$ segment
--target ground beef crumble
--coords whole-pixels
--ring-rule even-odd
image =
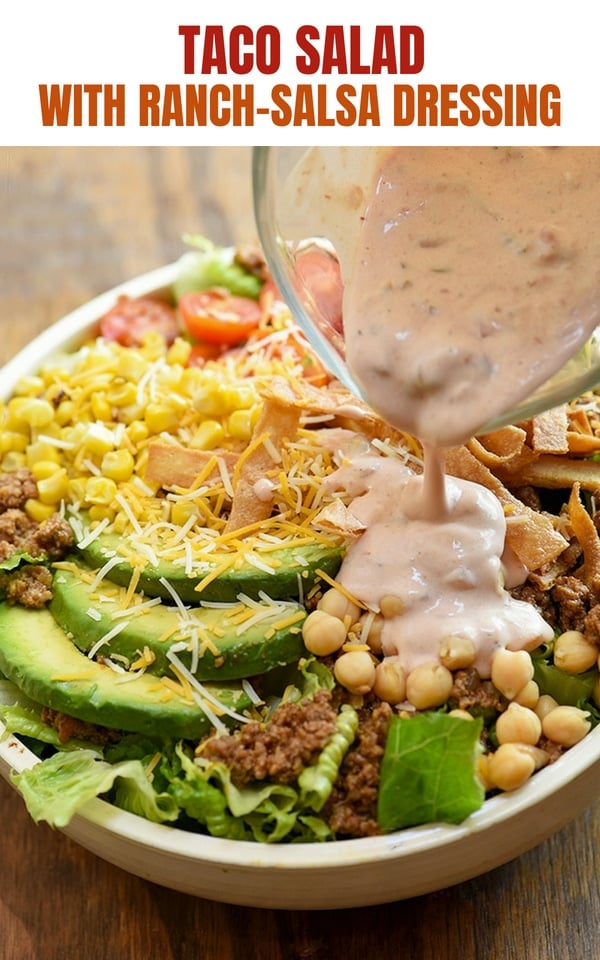
[[[73,738],[86,741],[100,746],[113,742],[117,742],[122,735],[119,731],[75,718],[59,711],[44,707],[41,716],[42,721],[57,731],[60,742],[64,743]]]
[[[251,781],[269,779],[283,784],[294,783],[304,768],[315,763],[326,742],[336,730],[336,711],[331,701],[331,694],[324,689],[316,693],[314,698],[297,703],[286,703],[277,708],[267,724],[256,721],[246,724],[234,735],[214,736],[202,743],[201,756],[206,759],[224,762],[231,770],[233,782],[240,786]]]
[[[66,520],[57,513],[40,523],[30,518],[23,508],[28,499],[37,496],[37,486],[34,476],[25,468],[9,473],[0,474],[0,562],[5,561],[17,553],[26,553],[35,559],[41,559],[41,563],[24,563],[14,570],[0,572],[0,594],[10,604],[18,604],[32,608],[42,608],[51,598],[52,575],[45,562],[59,559],[74,545],[74,538],[72,529]]]

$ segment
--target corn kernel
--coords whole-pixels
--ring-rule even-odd
[[[90,402],[92,414],[97,421],[110,421],[112,418],[111,406],[103,393],[96,391],[91,395]]]
[[[192,347],[191,343],[181,338],[176,338],[167,351],[167,362],[172,365],[178,364],[185,367],[189,359]]]
[[[26,458],[25,454],[17,451],[8,451],[2,459],[1,464],[2,469],[7,472],[26,467]]]
[[[147,371],[147,364],[137,351],[124,350],[120,353],[117,359],[116,370],[116,375],[126,381],[128,380],[137,383]]]
[[[223,400],[228,410],[238,410],[247,409],[251,407],[255,404],[257,399],[255,391],[249,386],[245,385],[239,385],[226,388],[222,391]]]
[[[67,492],[67,498],[70,503],[80,503],[85,500],[87,480],[81,477],[77,478],[73,478],[69,480]]]
[[[134,420],[126,426],[125,434],[134,447],[146,440],[150,434],[147,425],[141,420]]]
[[[94,504],[88,509],[89,516],[92,521],[100,521],[106,519],[112,520],[114,511],[106,505]]]
[[[196,411],[201,414],[208,417],[214,417],[222,414],[226,412],[227,408],[224,397],[221,392],[217,383],[206,385],[196,392],[193,397],[193,406]]]
[[[24,507],[26,513],[34,522],[41,523],[48,519],[56,512],[56,505],[43,503],[38,499],[31,498],[26,500]]]
[[[26,452],[27,465],[31,470],[35,464],[40,461],[49,462],[60,463],[60,455],[58,449],[51,444],[38,440],[28,445]]]
[[[252,433],[252,419],[250,410],[245,409],[243,410],[234,410],[228,418],[227,425],[227,430],[230,436],[236,439],[248,439]]]
[[[117,381],[107,390],[106,397],[109,404],[119,407],[126,407],[135,404],[137,399],[137,388],[134,382],[121,382]]]
[[[125,513],[120,510],[115,516],[112,522],[112,528],[116,534],[123,534],[129,525],[129,520]]]
[[[55,422],[60,426],[64,426],[68,423],[72,422],[75,416],[76,406],[72,400],[62,400],[56,409],[55,414]]]
[[[183,526],[188,520],[191,515],[199,516],[198,508],[191,501],[177,501],[172,503],[171,507],[170,516],[171,522],[179,526]]]
[[[37,481],[38,491],[38,499],[45,504],[57,504],[67,497],[69,485],[68,477],[65,468],[59,468],[50,475]]]
[[[213,419],[205,419],[196,430],[190,442],[190,447],[197,449],[208,450],[213,449],[221,444],[224,436],[224,430],[222,424]]]
[[[14,393],[15,396],[23,396],[36,397],[44,390],[44,382],[40,376],[25,376],[20,379],[15,388]]]
[[[114,433],[102,423],[98,421],[88,426],[82,439],[82,443],[90,453],[102,456],[110,450],[114,449],[115,443]]]
[[[85,498],[88,503],[99,505],[107,505],[112,503],[117,492],[117,486],[113,479],[102,477],[92,477],[87,480]]]
[[[146,408],[144,419],[150,432],[156,434],[163,432],[175,431],[179,425],[180,417],[180,412],[175,407],[160,403],[149,403]]]
[[[118,482],[122,482],[127,480],[131,477],[134,467],[134,458],[128,449],[121,449],[107,452],[102,459],[101,466],[102,474],[106,477]]]
[[[24,433],[12,430],[8,430],[0,432],[0,451],[3,453],[10,451],[24,452],[28,444],[28,436]]]
[[[25,423],[31,427],[40,428],[49,424],[54,419],[54,407],[47,401],[42,399],[31,397],[13,397],[9,402],[9,406],[10,412],[16,419]]]
[[[60,469],[59,464],[53,460],[38,460],[31,465],[30,469],[32,474],[36,480],[46,479],[56,472]]]

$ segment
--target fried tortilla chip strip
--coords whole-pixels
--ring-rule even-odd
[[[541,413],[532,418],[531,425],[531,442],[534,452],[540,454],[565,454],[569,452],[569,446],[567,436],[569,422],[568,417],[567,404],[559,406]]]
[[[288,401],[288,396],[293,393],[279,386],[279,391],[270,391],[265,397],[262,411],[254,429],[253,435],[247,448],[239,457],[233,477],[234,493],[230,515],[224,531],[228,533],[268,518],[272,510],[272,496],[258,494],[256,484],[266,478],[267,474],[277,464],[273,453],[277,455],[285,440],[291,440],[296,436],[301,414],[301,406],[291,405]],[[278,378],[284,384],[288,383],[282,378]]]
[[[570,458],[562,456],[555,456],[547,454],[515,468],[511,465],[500,465],[494,469],[500,480],[507,486],[512,488],[530,485],[548,489],[570,489],[574,483],[579,483],[582,489],[594,492],[600,489],[600,462]]]
[[[506,541],[521,562],[530,570],[536,570],[545,564],[551,562],[568,546],[568,542],[554,527],[551,520],[547,515],[534,511],[511,494],[485,464],[481,463],[470,450],[463,446],[446,450],[446,471],[451,475],[479,483],[491,490],[511,517],[518,517],[520,521],[507,524]]]
[[[594,521],[581,502],[579,484],[575,483],[572,488],[568,504],[569,519],[575,536],[579,542],[583,552],[584,562],[581,572],[582,578],[597,598],[600,591],[600,540]]]
[[[223,450],[203,450],[187,448],[178,444],[155,441],[148,445],[148,460],[145,472],[145,479],[165,487],[175,486],[189,489],[200,476],[203,482],[220,476],[219,459],[224,464],[227,471],[233,470],[239,455],[231,451]]]

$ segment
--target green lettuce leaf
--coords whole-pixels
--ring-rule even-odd
[[[63,827],[67,825],[75,813],[90,799],[103,795],[116,786],[116,802],[122,808],[138,814],[153,822],[175,821],[179,814],[177,805],[170,795],[155,793],[140,760],[125,761],[112,765],[101,759],[96,751],[88,748],[71,752],[59,752],[28,770],[12,775],[12,781],[23,797],[29,813],[36,822],[45,821],[54,827]]]
[[[262,281],[235,261],[235,249],[220,247],[203,237],[186,235],[184,241],[197,249],[184,254],[179,261],[180,270],[173,286],[173,295],[177,302],[183,294],[212,287],[224,287],[235,295],[257,299],[262,287]]]
[[[386,832],[411,826],[438,822],[459,823],[482,805],[484,798],[484,790],[476,775],[476,761],[482,724],[481,718],[469,721],[439,713],[422,713],[410,718],[394,717],[391,723],[381,769],[378,805],[378,818],[381,828]]]

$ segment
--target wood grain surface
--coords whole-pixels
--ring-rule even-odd
[[[182,895],[132,876],[104,862],[45,825],[34,826],[15,792],[4,781],[0,782],[0,960],[248,960],[312,960],[341,957],[345,960],[594,960],[600,956],[600,886],[597,847],[600,843],[600,802],[541,846],[503,867],[470,882],[420,898],[371,908],[321,912],[269,911],[218,904]],[[155,148],[5,148],[1,149],[0,250],[0,363],[50,323],[102,290],[178,257],[183,251],[182,234],[199,231],[220,242],[255,240],[247,148]]]

